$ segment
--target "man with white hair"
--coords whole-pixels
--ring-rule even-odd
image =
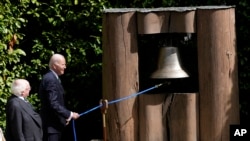
[[[43,132],[42,127],[42,121],[40,115],[36,112],[34,110],[31,104],[27,102],[26,98],[29,96],[29,93],[31,89],[30,85],[28,81],[24,79],[18,79],[14,80],[11,86],[11,90],[12,94],[8,99],[6,106],[6,141],[42,141]]]
[[[75,119],[79,118],[79,114],[75,112],[73,112],[67,109],[64,104],[64,90],[60,80],[59,76],[64,74],[64,70],[66,69],[66,61],[63,55],[59,54],[53,54],[49,62],[49,68],[50,70],[44,75],[39,88],[39,95],[41,99],[41,116],[43,121],[44,135],[44,141],[60,141],[64,127],[68,124],[71,119]]]

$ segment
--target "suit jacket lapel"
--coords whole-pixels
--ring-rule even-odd
[[[64,89],[60,81],[62,81],[57,79],[60,79],[58,75],[58,78],[56,77],[54,73],[50,70],[51,75],[53,75],[53,79],[57,80],[55,81],[60,90],[61,91],[63,91],[60,93],[64,94]]]
[[[20,105],[27,114],[31,116],[32,119],[41,127],[42,122],[39,114],[35,112],[33,108],[31,107],[33,106],[28,104],[30,103],[27,103],[23,100],[19,98],[17,98],[19,103],[20,103]]]

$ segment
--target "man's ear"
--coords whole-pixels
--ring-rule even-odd
[[[53,70],[55,70],[57,66],[57,63],[54,63],[52,66]]]

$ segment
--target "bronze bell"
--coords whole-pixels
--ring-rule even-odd
[[[174,78],[185,78],[190,76],[181,68],[180,58],[179,57],[178,48],[176,47],[162,47],[160,50],[160,54],[158,62],[158,70],[155,71],[151,76],[151,78],[161,79]]]

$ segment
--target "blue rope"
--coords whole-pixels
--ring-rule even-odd
[[[163,85],[163,83],[156,85],[152,87],[137,93],[130,95],[126,97],[125,97],[115,100],[108,102],[108,104],[110,104],[117,103],[117,102],[125,100],[139,95],[151,90],[159,87]],[[82,116],[103,106],[103,104],[101,104],[95,107],[80,114],[80,116]],[[75,128],[75,124],[74,120],[72,120],[72,124],[74,136],[75,141],[77,141]]]
[[[72,121],[73,132],[75,140],[76,141],[77,141],[76,138],[75,123],[73,119]]]
[[[93,108],[87,111],[80,114],[80,116],[84,115],[92,111],[94,111],[94,110],[99,108],[103,106],[102,105],[101,103],[100,105]]]

